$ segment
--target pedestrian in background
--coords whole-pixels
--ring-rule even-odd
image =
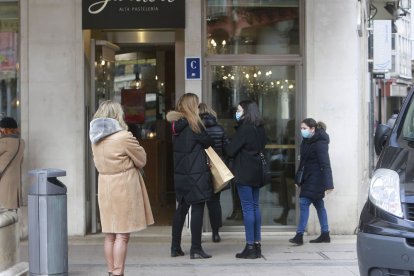
[[[300,188],[300,193],[299,197],[300,203],[300,216],[299,223],[297,227],[296,235],[289,241],[298,245],[303,245],[303,237],[307,224],[309,216],[309,207],[312,203],[316,208],[321,229],[321,234],[317,239],[309,241],[312,243],[320,243],[324,242],[329,243],[330,239],[327,213],[325,208],[323,199],[326,193],[328,193],[334,188],[331,168],[329,154],[329,136],[326,132],[326,125],[321,122],[317,122],[311,118],[306,118],[301,123],[301,134],[303,138],[300,149],[300,160],[299,169],[303,167],[303,175],[301,183],[296,183]]]
[[[172,123],[173,143],[174,175],[174,182],[176,197],[178,204],[173,218],[172,229],[171,257],[183,256],[184,253],[181,247],[181,235],[186,216],[191,205],[191,242],[190,259],[207,258],[212,256],[204,252],[201,245],[202,223],[205,203],[210,200],[213,194],[210,169],[207,163],[207,156],[204,150],[213,144],[199,116],[198,108],[199,102],[198,96],[192,93],[185,93],[178,101],[175,111],[170,111],[166,116],[168,121]]]
[[[3,210],[17,210],[21,205],[21,166],[22,164],[25,145],[24,141],[20,137],[17,122],[11,117],[5,117],[0,120],[0,132],[1,136],[0,141],[0,212]]]
[[[225,133],[224,129],[217,121],[217,115],[215,111],[205,103],[199,103],[199,113],[208,134],[212,140],[213,144],[212,147],[219,156],[225,161],[224,150],[224,146],[228,143],[228,139]],[[207,204],[212,232],[212,242],[220,242],[221,238],[219,234],[219,229],[222,225],[222,211],[220,201],[220,196],[221,192],[213,194],[210,200],[207,201]]]
[[[393,113],[389,119],[388,118],[387,124],[390,128],[394,128],[393,127],[398,116],[399,111],[398,109],[394,109],[393,112]]]
[[[263,152],[266,142],[266,137],[260,112],[256,103],[250,100],[246,100],[239,103],[235,116],[238,126],[235,134],[231,141],[225,148],[226,153],[229,157],[234,158],[233,167],[235,177],[235,181],[241,203],[243,215],[243,220],[245,228],[246,245],[244,249],[241,253],[236,254],[236,258],[253,259],[261,257],[261,215],[259,203],[259,189],[263,186],[262,173],[262,162],[259,154]]]
[[[90,137],[95,165],[99,173],[98,180],[98,200],[102,230],[105,234],[104,251],[109,275],[123,275],[130,233],[142,230],[154,223],[152,212],[145,185],[140,170],[145,166],[147,157],[144,149],[128,129],[124,119],[124,113],[120,104],[114,101],[105,101],[98,108],[90,125]]]

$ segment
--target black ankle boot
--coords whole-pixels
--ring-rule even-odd
[[[193,259],[202,259],[211,258],[212,256],[203,251],[203,249],[199,248],[201,249],[191,249],[190,252],[190,258]]]
[[[249,259],[254,259],[258,258],[257,256],[257,252],[256,248],[254,244],[246,244],[245,248],[244,249],[241,253],[237,253],[236,256],[236,258]]]
[[[257,258],[262,258],[261,245],[262,244],[258,242],[254,244],[256,251]]]
[[[186,254],[182,251],[181,247],[172,247],[171,250],[171,257],[185,256],[184,255]]]
[[[331,240],[330,239],[329,231],[327,232],[322,232],[320,236],[317,238],[313,240],[310,240],[310,243],[330,243]]]
[[[298,233],[293,237],[295,238],[289,239],[289,242],[299,245],[303,245],[303,234]]]
[[[278,218],[273,219],[275,220],[272,220],[276,223],[283,225],[287,225],[287,218],[282,216]]]
[[[213,229],[212,234],[212,241],[216,243],[220,242],[221,240],[221,238],[218,232],[218,229],[216,230]]]

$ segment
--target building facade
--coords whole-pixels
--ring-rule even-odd
[[[113,98],[123,104],[130,129],[147,151],[146,181],[157,224],[167,226],[171,223],[174,200],[172,176],[171,137],[164,113],[173,108],[176,100],[185,92],[193,92],[217,111],[219,121],[231,136],[234,124],[233,109],[240,100],[249,98],[257,101],[265,120],[269,141],[266,147],[266,156],[273,172],[272,184],[262,188],[263,231],[294,231],[298,217],[296,205],[298,193],[293,182],[300,142],[299,124],[306,116],[325,122],[331,139],[330,153],[335,189],[326,199],[329,222],[333,234],[352,234],[357,226],[359,213],[367,195],[367,182],[370,172],[370,108],[371,104],[368,59],[367,22],[370,7],[365,1],[315,0],[231,1],[221,0],[168,1],[16,0],[19,15],[17,76],[21,133],[27,144],[23,170],[54,167],[66,170],[67,176],[61,179],[68,187],[68,229],[70,235],[81,235],[100,231],[97,201],[96,172],[93,165],[88,137],[89,122],[100,101]],[[234,231],[242,227],[237,198],[231,188],[221,194],[223,213],[223,231]],[[312,211],[308,227],[309,234],[320,232],[316,213]],[[24,174],[23,184],[26,191],[31,179]],[[118,20],[104,16],[105,12],[118,15]],[[95,15],[103,15],[104,20],[98,19]],[[210,229],[205,222],[205,232]]]

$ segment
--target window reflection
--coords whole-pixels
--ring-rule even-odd
[[[19,67],[18,58],[18,31],[19,33],[18,3],[9,1],[9,2],[0,3],[0,81],[0,117],[9,116],[16,118],[19,123],[20,120],[20,98],[18,76]]]
[[[217,0],[207,0],[207,14],[206,18],[207,26],[207,54],[299,54],[299,0],[247,1]]]
[[[219,65],[210,67],[212,75],[212,107],[217,112],[219,121],[224,128],[229,137],[233,136],[235,123],[234,115],[237,104],[242,100],[251,99],[257,102],[264,119],[266,132],[268,140],[265,151],[265,156],[270,167],[272,175],[272,183],[261,189],[260,200],[262,208],[262,217],[263,225],[295,225],[295,189],[293,180],[295,167],[295,100],[297,88],[295,70],[295,66],[238,65],[234,66]],[[236,191],[233,189],[222,192],[223,222],[225,226],[241,225],[242,220],[240,214],[239,203]]]

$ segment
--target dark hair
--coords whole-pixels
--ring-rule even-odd
[[[5,128],[14,129],[18,128],[17,122],[16,122],[14,118],[10,117],[5,117],[0,120],[0,128]]]
[[[308,127],[317,129],[321,129],[326,130],[327,128],[326,124],[322,122],[321,121],[317,122],[312,118],[304,118],[306,119],[302,120],[302,123],[306,124]]]
[[[244,100],[239,103],[239,104],[243,109],[243,123],[247,124],[251,124],[257,126],[262,125],[263,123],[262,117],[260,113],[259,109],[257,105],[254,101],[250,100]]]

